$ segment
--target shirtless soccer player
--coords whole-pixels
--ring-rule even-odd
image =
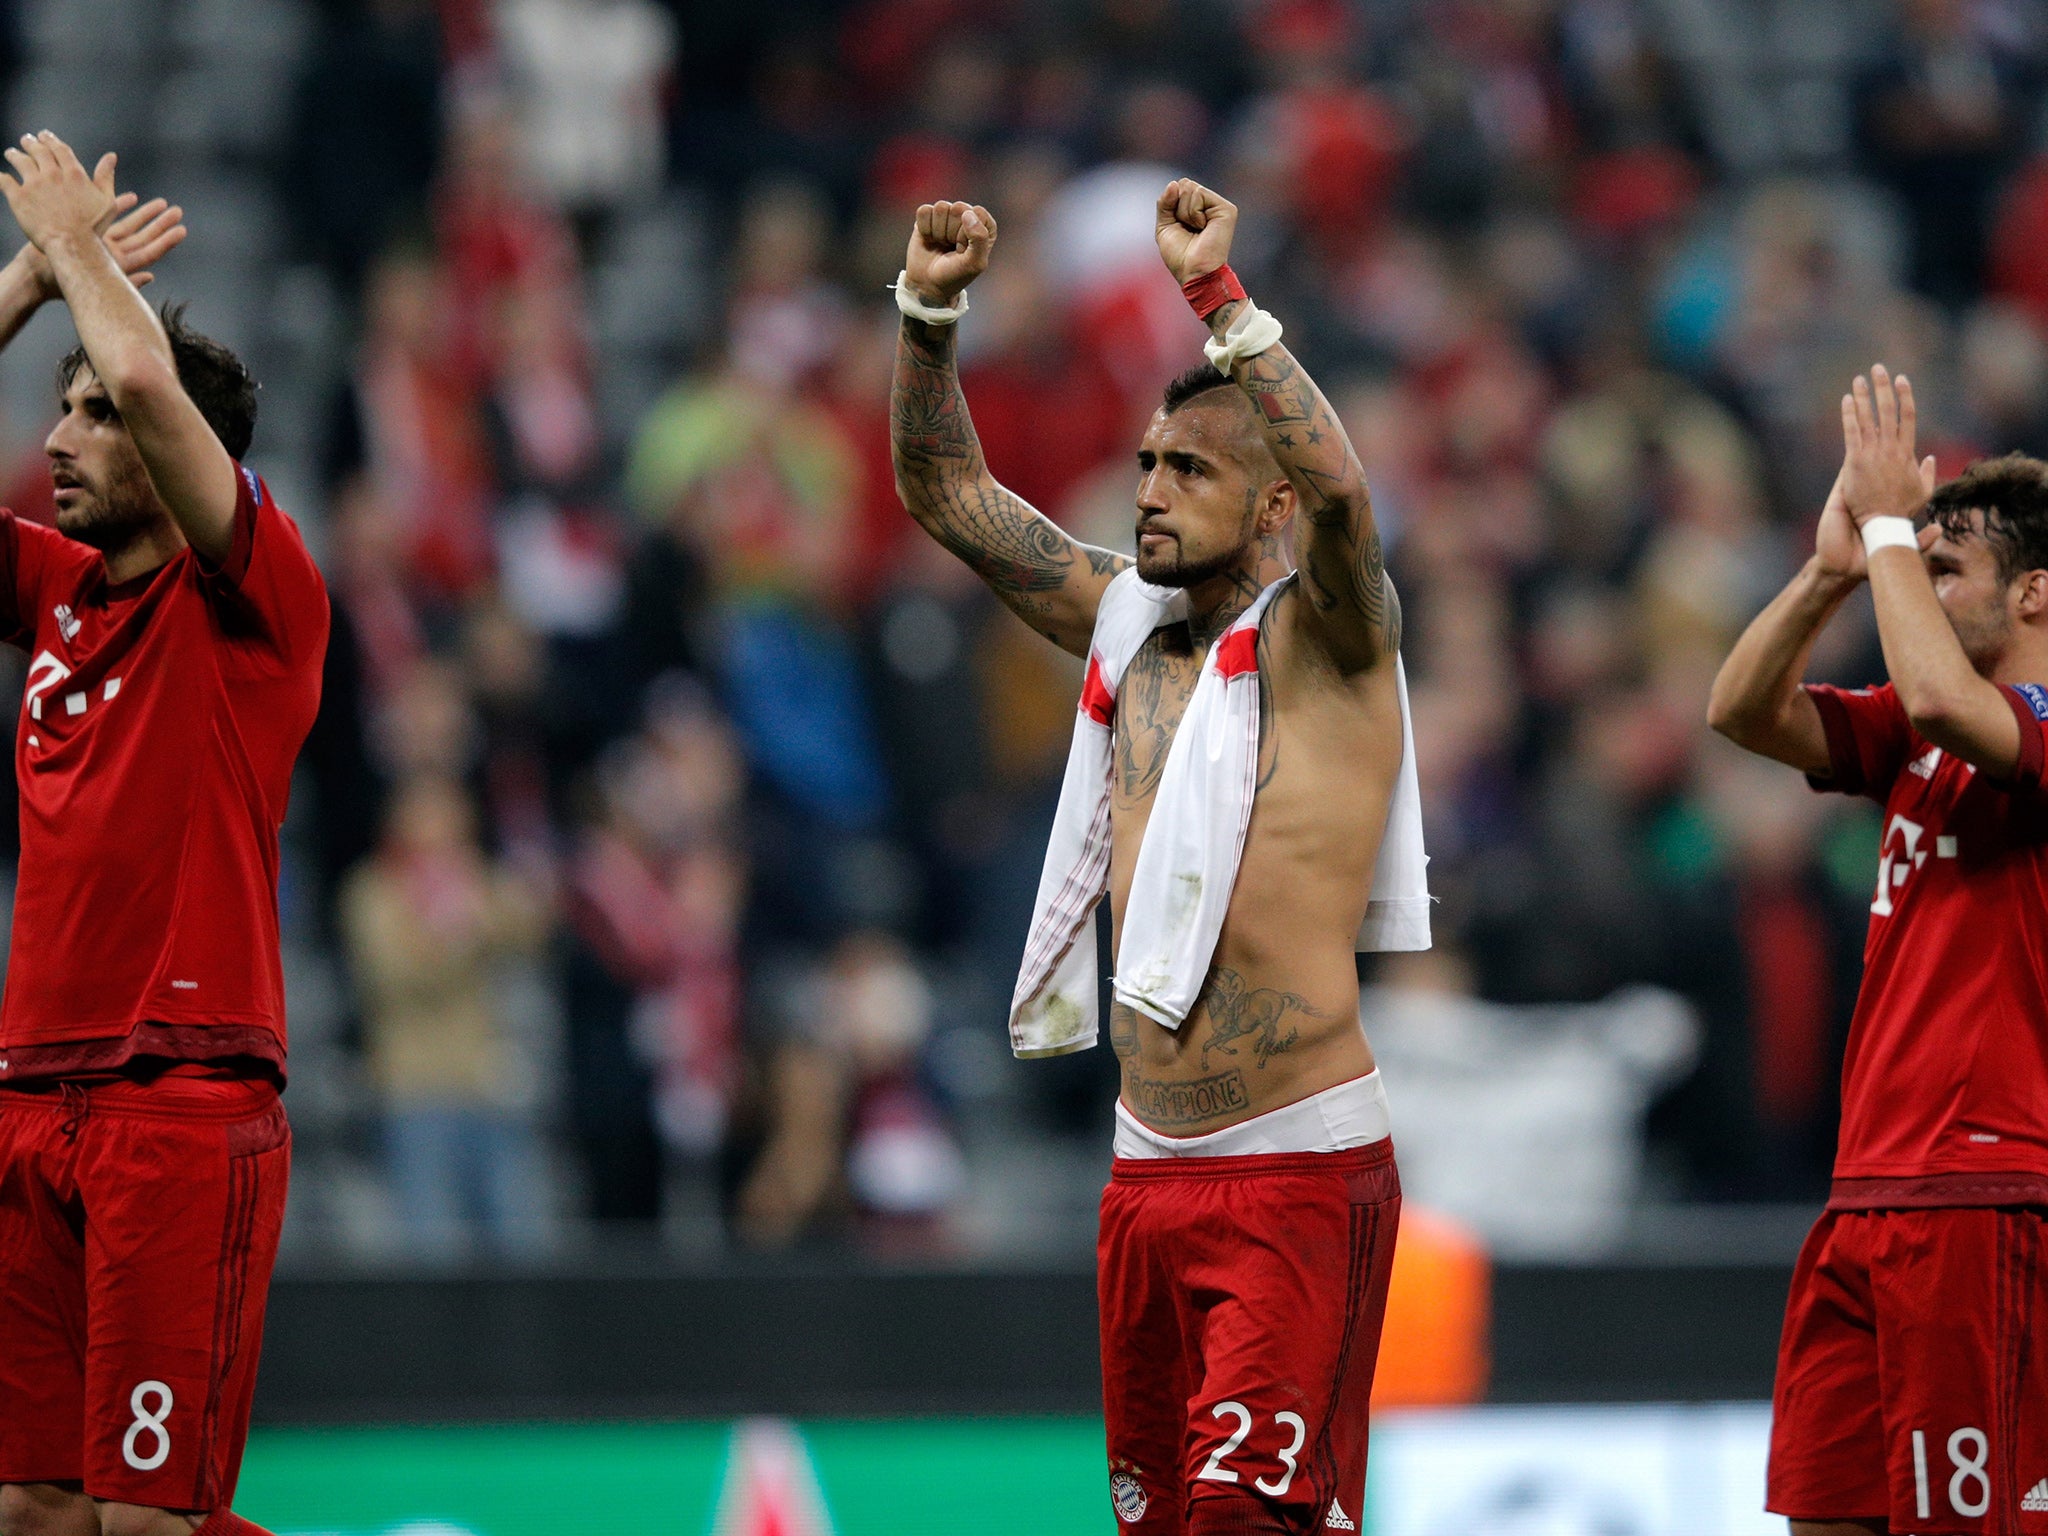
[[[1137,449],[1136,562],[1078,544],[990,477],[955,374],[955,321],[997,238],[986,209],[950,202],[920,208],[897,298],[905,313],[891,407],[899,491],[912,514],[1045,638],[1089,662],[1073,753],[1010,1025],[1018,1053],[1039,1056],[1093,1044],[1098,979],[1091,912],[1107,885],[1117,952],[1110,1038],[1123,1069],[1113,1179],[1103,1198],[1099,1263],[1110,1491],[1117,1518],[1146,1536],[1350,1532],[1361,1518],[1370,1391],[1400,1203],[1382,1092],[1359,1020],[1354,948],[1365,925],[1383,949],[1426,944],[1426,905],[1398,661],[1401,610],[1386,579],[1362,469],[1330,408],[1226,267],[1238,210],[1194,181],[1172,182],[1158,201],[1156,235],[1166,265],[1212,333],[1211,360],[1170,384]],[[1382,901],[1382,830],[1408,854],[1400,900]]]
[[[0,276],[0,334],[11,335],[42,298],[62,296],[82,344],[59,369],[60,417],[45,443],[56,491],[56,532],[0,512],[0,635],[32,656],[16,747],[21,855],[0,1036],[0,1526],[3,1536],[172,1536],[255,1532],[229,1509],[246,1435],[265,1301],[284,1205],[290,1139],[279,1097],[286,1056],[276,894],[279,834],[294,758],[315,714],[329,616],[323,584],[294,526],[238,460],[250,444],[255,388],[239,361],[171,318],[168,333],[123,272],[141,255],[114,238],[111,168],[96,182],[62,142],[44,133],[6,151],[0,187],[34,249]]]
[[[1877,883],[1844,1073],[1842,1119],[1832,1195],[1798,1261],[1783,1330],[1775,1395],[1767,1501],[1802,1536],[2048,1533],[2048,751],[2048,464],[2016,455],[1980,463],[1937,489],[1932,459],[1917,463],[1911,386],[1876,367],[1842,402],[1846,462],[1821,518],[1814,557],[1741,638],[1714,685],[1711,723],[1741,745],[1807,772],[1817,788],[1871,797],[1885,808]],[[1890,683],[1849,692],[1799,683],[1816,636],[1845,597],[1870,581]]]

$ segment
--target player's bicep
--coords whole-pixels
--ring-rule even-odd
[[[1913,749],[1914,735],[1906,713],[1890,684],[1871,689],[1847,690],[1823,684],[1804,684],[1794,697],[1815,708],[1825,744],[1818,756],[1819,768],[1807,770],[1815,789],[1867,796],[1883,804]],[[1779,715],[1783,721],[1794,706],[1788,703]]]
[[[1079,657],[1087,654],[1100,601],[1110,581],[1129,563],[1128,558],[1082,543],[991,478],[950,488],[923,511],[919,519],[947,548],[970,566],[1005,606],[1051,642]]]
[[[2029,737],[2038,737],[2039,727],[2021,696],[2012,690],[1975,678],[1976,684],[1938,713],[1914,720],[1915,726],[1928,741],[1999,782],[2012,782],[2024,766]]]
[[[215,594],[225,616],[232,612],[235,630],[256,642],[271,659],[265,665],[297,665],[324,649],[331,617],[325,583],[295,523],[272,501],[267,487],[253,470],[230,461],[235,483],[227,547],[219,561],[201,555],[206,587]]]
[[[1830,781],[1835,775],[1835,765],[1827,731],[1820,709],[1807,691],[1802,688],[1795,690],[1764,737],[1744,740],[1743,745],[1748,749],[1797,769],[1817,781]]]
[[[1318,507],[1305,505],[1299,537],[1302,598],[1298,621],[1311,639],[1345,672],[1363,671],[1400,650],[1402,619],[1399,597],[1385,568],[1384,552],[1368,501],[1361,490],[1357,498],[1334,498]]]

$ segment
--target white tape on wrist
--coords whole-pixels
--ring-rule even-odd
[[[1898,516],[1880,516],[1869,519],[1861,526],[1861,536],[1867,555],[1873,555],[1880,549],[1888,547],[1910,548],[1917,554],[1919,549],[1917,532],[1911,519]]]
[[[954,324],[968,309],[968,297],[964,290],[956,296],[955,304],[949,308],[932,306],[924,302],[909,285],[907,268],[899,273],[894,289],[898,308],[905,315],[922,321],[927,324],[940,326]]]
[[[1204,352],[1211,364],[1224,374],[1229,375],[1237,361],[1263,353],[1282,338],[1282,326],[1278,320],[1246,299],[1222,337],[1213,337],[1204,344]]]

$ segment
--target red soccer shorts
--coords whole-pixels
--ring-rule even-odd
[[[1886,1519],[1892,1531],[1931,1535],[2034,1536],[2048,1527],[2048,1212],[2022,1208],[1944,1208],[1823,1213],[1804,1245],[1792,1283],[1778,1361],[1768,1481],[1768,1509],[1798,1519]]]
[[[1268,1532],[1318,1536],[1357,1531],[1363,1518],[1370,1396],[1399,1219],[1400,1195],[1390,1140],[1340,1152],[1117,1161],[1102,1202],[1099,1247],[1100,1320],[1111,1495],[1116,1516],[1140,1536]]]
[[[246,1440],[268,1284],[282,1225],[289,1165],[289,1132],[277,1090],[267,1083],[180,1075],[142,1084],[123,1082],[0,1089],[0,1402],[0,1483],[80,1482],[92,1497],[180,1511],[205,1511],[230,1504]]]

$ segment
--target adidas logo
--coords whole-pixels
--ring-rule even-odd
[[[2025,1512],[2048,1512],[2048,1477],[2044,1477],[2029,1490],[2021,1501],[2021,1510]]]
[[[1344,1512],[1339,1502],[1334,1498],[1324,1522],[1326,1529],[1341,1531],[1353,1531],[1357,1529],[1355,1522]],[[2048,1479],[2034,1491],[2043,1495],[2044,1502],[2043,1507],[2048,1507]],[[2034,1508],[2033,1504],[2024,1504],[2023,1508]],[[2034,1494],[2029,1494],[2029,1499],[2033,1498]]]

